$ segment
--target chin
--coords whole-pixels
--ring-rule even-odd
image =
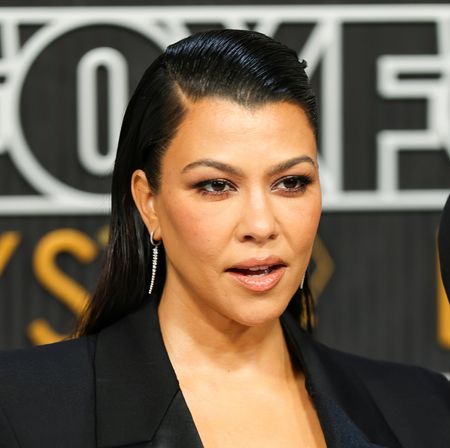
[[[242,309],[236,310],[236,312],[233,320],[241,324],[249,327],[253,327],[266,324],[278,319],[287,307],[287,304],[275,303],[256,303],[258,304],[253,304]]]

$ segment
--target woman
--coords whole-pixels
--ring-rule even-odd
[[[11,447],[247,447],[441,447],[450,445],[450,386],[443,376],[422,369],[371,361],[332,350],[312,340],[309,334],[313,317],[305,276],[322,208],[316,144],[317,115],[315,98],[304,70],[293,51],[257,32],[225,30],[197,34],[172,45],[147,69],[130,102],[123,123],[113,178],[110,241],[101,278],[89,307],[79,325],[76,339],[33,349],[4,354],[0,363],[0,431],[2,446]]]

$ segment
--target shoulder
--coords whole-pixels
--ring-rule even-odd
[[[336,368],[343,373],[347,372],[353,376],[356,375],[363,382],[372,386],[392,391],[397,395],[407,391],[410,395],[413,390],[415,395],[424,395],[430,397],[437,393],[439,398],[445,398],[450,409],[450,381],[441,373],[417,366],[385,361],[376,360],[365,357],[352,354],[328,347],[316,341],[315,344],[324,362],[331,364]]]
[[[89,444],[83,445],[86,436],[90,439],[94,429],[88,419],[94,420],[95,389],[94,384],[94,369],[93,365],[95,346],[95,336],[88,336],[42,346],[0,352],[0,441],[9,434],[18,434],[19,442],[25,446],[34,446],[35,440],[41,440],[49,446],[56,446],[63,441],[72,440],[74,444],[65,446],[73,446],[77,443],[81,446],[90,446]]]
[[[356,387],[360,386],[381,396],[388,395],[392,397],[401,397],[405,395],[418,400],[423,399],[441,401],[450,414],[450,381],[442,374],[422,367],[393,362],[376,360],[342,351],[323,344],[300,328],[296,322],[286,314],[282,321],[303,359],[310,372],[324,380],[323,382],[330,385],[341,394],[352,394]],[[402,399],[398,403],[402,405]]]
[[[394,436],[400,446],[409,447],[428,447],[450,446],[450,383],[443,374],[421,367],[392,362],[381,361],[336,350],[313,340],[310,344],[310,360],[316,367],[315,372],[322,377],[322,383],[350,417],[366,434],[372,441],[381,440],[385,437],[389,440]]]
[[[321,359],[327,369],[334,377],[333,381],[342,401],[356,420],[369,406],[377,409],[376,414],[382,415],[384,420],[395,433],[397,437],[406,446],[450,446],[450,382],[443,374],[421,367],[398,363],[375,360],[347,353],[327,347],[321,344],[315,343]],[[360,404],[365,402],[364,409]]]
[[[15,382],[24,386],[28,383],[31,385],[36,385],[40,382],[51,382],[54,386],[56,381],[56,383],[65,382],[78,378],[81,371],[86,372],[92,364],[94,358],[95,344],[95,337],[89,336],[30,348],[2,351],[0,351],[0,390],[6,386],[11,387]]]

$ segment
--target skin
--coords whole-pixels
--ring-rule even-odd
[[[321,212],[321,194],[317,160],[316,140],[305,113],[299,106],[285,102],[270,103],[250,109],[224,99],[206,98],[193,103],[186,102],[187,113],[163,157],[160,189],[156,195],[151,191],[144,173],[138,169],[133,175],[131,188],[136,205],[145,224],[156,240],[162,240],[166,251],[167,277],[158,312],[164,341],[183,393],[205,447],[325,446],[317,416],[305,388],[303,375],[294,367],[285,342],[279,318],[299,285],[309,262]],[[287,267],[280,281],[272,289],[262,292],[249,291],[225,271],[237,263],[252,257],[262,258],[272,255],[281,257]],[[205,159],[229,165],[235,172],[216,166],[206,166]],[[280,170],[280,165],[288,161],[292,165]],[[216,178],[214,183],[204,182]]]

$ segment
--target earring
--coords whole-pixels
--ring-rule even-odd
[[[155,242],[153,238],[153,233],[151,230],[150,235],[150,242],[153,247],[152,248],[152,262],[151,279],[148,294],[150,295],[152,292],[156,276],[157,263],[158,259],[158,247],[161,243],[161,241]]]
[[[305,274],[302,279],[301,282],[300,286],[300,290],[304,289],[303,288],[306,274]]]

